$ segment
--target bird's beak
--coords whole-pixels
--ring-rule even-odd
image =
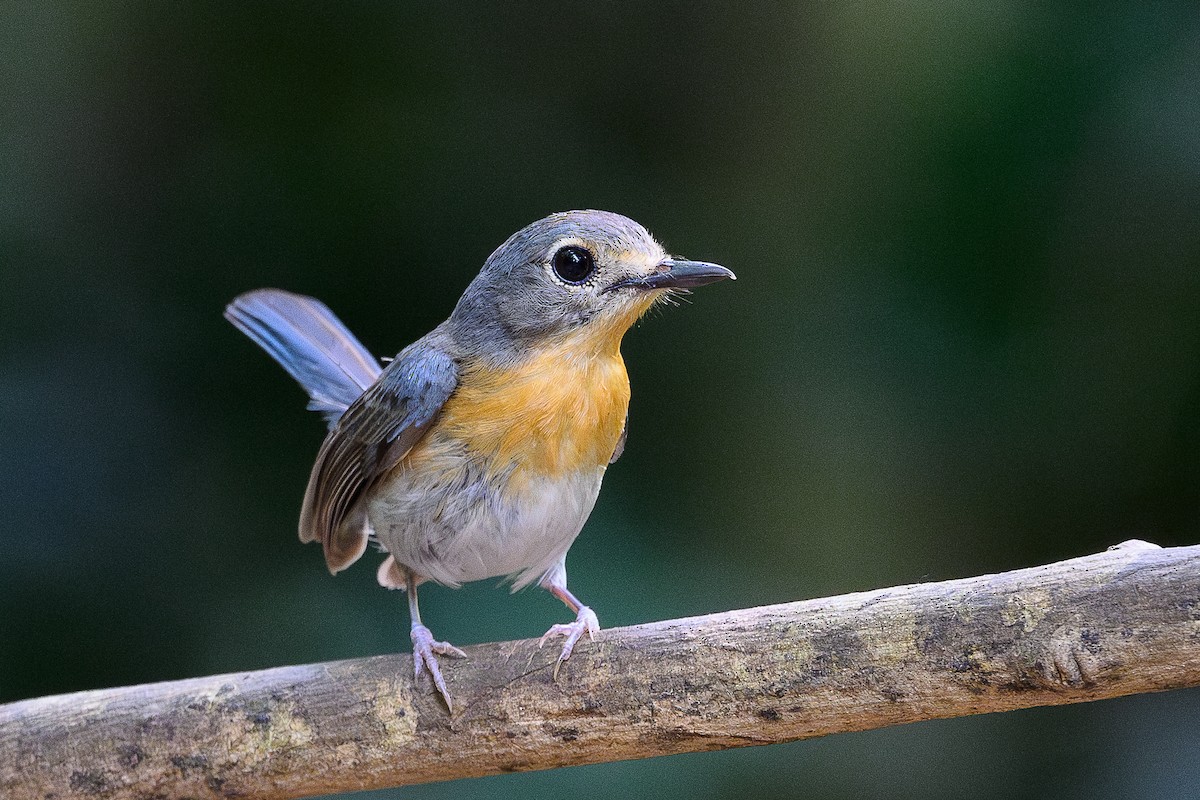
[[[605,293],[624,288],[634,288],[643,290],[680,288],[684,289],[697,287],[725,279],[736,280],[736,275],[730,270],[722,266],[711,263],[669,258],[659,263],[655,271],[647,275],[622,279],[605,288]]]

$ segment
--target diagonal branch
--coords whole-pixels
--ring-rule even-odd
[[[285,798],[792,740],[929,719],[1093,700],[1200,684],[1200,546],[1165,549],[1130,541],[1105,553],[998,575],[908,586],[604,631],[596,642],[582,644],[554,682],[550,676],[554,651],[539,652],[533,640],[468,647],[470,660],[446,664],[446,676],[460,708],[451,719],[429,685],[413,688],[411,656],[400,655],[260,671],[35,699],[0,706],[0,796],[7,798]]]

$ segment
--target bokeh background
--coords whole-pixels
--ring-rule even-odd
[[[568,4],[244,3],[5,3],[0,30],[0,702],[55,692],[407,650],[404,603],[374,586],[374,560],[331,580],[316,549],[295,542],[297,508],[323,427],[285,374],[220,318],[223,304],[240,291],[271,284],[322,297],[375,352],[390,355],[440,321],[489,252],[515,229],[552,211],[586,206],[620,211],[645,223],[673,252],[728,264],[741,277],[649,318],[625,340],[634,393],[629,443],[569,561],[573,587],[612,626],[891,585],[980,574],[1089,553],[1134,536],[1168,545],[1200,542],[1200,10],[1193,2],[1089,4],[938,2],[922,4]],[[1194,798],[1200,790],[1200,694],[1193,691],[902,727],[788,745],[410,788],[374,797],[452,797]],[[534,636],[566,614],[552,598],[482,585],[423,593],[432,630],[459,644]]]

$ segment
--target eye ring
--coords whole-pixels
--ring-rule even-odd
[[[596,274],[596,266],[594,257],[590,251],[580,245],[567,245],[558,249],[554,254],[551,260],[551,266],[556,276],[565,283],[572,285],[579,285],[586,282]]]

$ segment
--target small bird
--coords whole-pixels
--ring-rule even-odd
[[[553,214],[518,231],[492,253],[446,320],[382,366],[325,305],[313,298],[269,288],[244,293],[226,307],[225,317],[277,360],[310,396],[309,408],[323,413],[330,427],[312,468],[300,514],[299,539],[321,543],[328,568],[334,575],[360,558],[372,540],[387,554],[376,575],[382,587],[407,590],[416,679],[426,670],[450,711],[454,709],[436,655],[465,656],[457,647],[435,639],[421,621],[416,590],[425,580],[455,588],[466,582],[505,576],[515,590],[537,582],[576,613],[574,622],[553,625],[542,638],[565,636],[554,674],[585,632],[590,638],[600,629],[595,613],[568,590],[565,557],[593,508],[607,467],[619,457],[625,445],[630,388],[619,346],[626,331],[650,308],[671,294],[736,276],[722,265],[672,258],[640,224],[615,213],[589,210]]]

